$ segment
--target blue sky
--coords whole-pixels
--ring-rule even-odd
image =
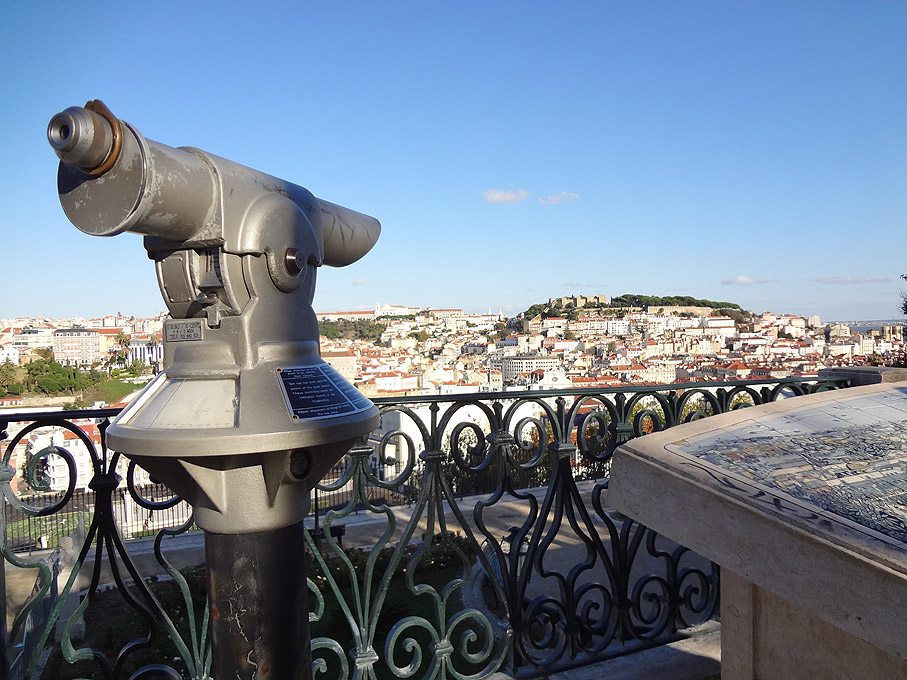
[[[150,316],[163,308],[152,267],[136,234],[104,239],[86,236],[67,223],[55,194],[56,160],[44,136],[52,114],[96,97],[150,138],[174,146],[194,146],[305,186],[317,196],[378,217],[384,230],[373,252],[347,268],[319,270],[316,311],[369,308],[382,303],[518,312],[534,302],[572,293],[683,295],[738,302],[746,308],[847,320],[898,317],[907,216],[907,4],[896,2],[434,2],[4,3],[0,10],[0,89],[5,162],[0,165],[0,217],[3,221],[1,315],[95,316],[116,311]]]

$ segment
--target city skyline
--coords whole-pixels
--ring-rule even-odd
[[[318,317],[329,317],[335,314],[363,312],[372,312],[381,307],[396,307],[418,309],[423,312],[449,310],[457,310],[468,316],[472,315],[479,316],[488,314],[497,315],[500,310],[507,319],[515,319],[529,308],[518,310],[512,314],[507,314],[503,309],[480,305],[472,310],[460,305],[429,305],[422,307],[415,307],[406,304],[384,303],[379,301],[374,304],[355,309],[314,309]],[[138,320],[153,320],[170,315],[164,306],[156,312],[148,315],[135,314],[127,310],[109,310],[104,313],[93,315],[70,314],[52,315],[33,313],[14,316],[0,316],[0,320],[9,321],[17,319],[28,319],[32,320],[45,319],[55,322],[76,320],[95,321],[116,317],[126,319],[132,318]],[[885,318],[858,317],[848,318],[825,318],[820,315],[803,315],[776,309],[765,309],[760,311],[752,310],[744,310],[752,313],[757,317],[761,314],[766,313],[778,316],[794,316],[805,319],[815,316],[819,317],[822,324],[847,323],[858,325],[862,323],[870,324],[881,323],[899,325],[907,325],[907,320],[893,316]],[[580,316],[595,315],[600,311],[598,307],[580,307]],[[544,304],[554,298],[535,301],[531,304]],[[375,318],[392,319],[394,315]],[[735,303],[732,299],[723,302]]]
[[[907,220],[907,90],[905,86],[907,6],[809,2],[730,6],[723,3],[645,6],[523,3],[336,7],[276,3],[263,9],[231,1],[217,6],[173,6],[165,14],[150,6],[117,7],[117,23],[130,29],[109,30],[109,7],[90,5],[60,21],[48,21],[43,6],[15,4],[0,8],[6,106],[2,114],[8,162],[0,166],[0,214],[6,222],[0,316],[98,317],[116,310],[149,317],[164,309],[152,267],[137,235],[102,240],[81,234],[65,219],[55,194],[56,160],[43,135],[47,122],[56,111],[97,97],[152,140],[201,148],[304,186],[314,194],[379,218],[384,230],[374,250],[350,268],[321,270],[313,307],[319,312],[370,308],[377,302],[517,313],[554,295],[639,293],[730,300],[757,313],[768,310],[832,320],[899,319],[902,264],[895,243]],[[97,51],[66,47],[94,41],[105,46]]]

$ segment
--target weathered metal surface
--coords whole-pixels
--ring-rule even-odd
[[[211,617],[211,635],[214,645],[213,674],[215,678],[236,678],[240,680],[271,680],[311,678],[311,656],[309,650],[307,592],[303,527],[301,523],[273,531],[239,535],[206,534],[206,556],[209,567],[209,597]]]

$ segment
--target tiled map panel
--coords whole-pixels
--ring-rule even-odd
[[[821,405],[766,416],[669,445],[668,449],[691,456],[884,534],[895,541],[907,544],[907,389],[898,389],[849,399],[843,392],[838,400]]]

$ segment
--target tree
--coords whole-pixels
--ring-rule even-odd
[[[321,320],[319,324],[319,333],[329,339],[337,339],[342,338],[346,339],[377,340],[387,327],[387,323],[374,323],[368,320],[341,320],[337,321]]]
[[[532,304],[523,314],[524,319],[531,319],[540,314],[547,312],[547,306],[544,304]]]
[[[891,362],[891,366],[904,368],[907,367],[907,349],[902,342],[902,348],[900,352],[898,352]],[[907,316],[907,294],[901,292],[901,312]],[[902,280],[907,280],[907,275],[901,275]]]
[[[47,360],[42,358],[33,361],[27,364],[26,369],[26,389],[36,389],[38,379],[47,373]]]
[[[746,324],[751,321],[753,316],[751,312],[737,309],[721,309],[720,312],[734,320],[736,325]]]
[[[119,348],[117,355],[117,362],[124,366],[128,357],[129,349],[131,342],[131,336],[120,330],[115,337],[115,342]]]
[[[0,366],[0,396],[13,391],[9,388],[18,382],[18,373],[17,368],[13,366],[9,360],[8,360],[1,365]]]
[[[319,322],[319,331],[321,335],[329,339],[337,339],[341,337],[341,332],[336,322],[329,320],[323,320]]]
[[[161,343],[161,339],[158,335],[153,333],[149,337],[149,347],[153,350],[158,347]],[[151,364],[152,372],[156,374],[160,370],[160,366],[159,361],[155,358],[156,354],[152,351],[152,357]]]
[[[64,388],[63,384],[57,376],[52,374],[48,374],[37,379],[36,384],[38,389],[46,394],[54,394],[63,390]]]

